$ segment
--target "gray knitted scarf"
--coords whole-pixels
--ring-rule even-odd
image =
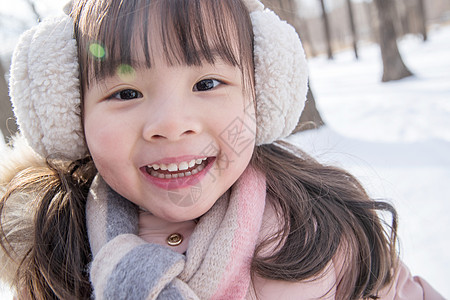
[[[96,299],[244,299],[250,284],[250,264],[261,225],[265,202],[266,188],[265,177],[249,166],[236,183],[215,204],[199,221],[190,239],[186,255],[179,254],[167,247],[148,243],[138,236],[138,207],[113,191],[98,174],[94,180],[87,201],[87,223],[90,246],[94,258],[90,267],[90,276]]]

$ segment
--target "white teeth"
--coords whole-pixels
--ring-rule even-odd
[[[191,159],[193,160],[189,161],[180,162],[179,164],[174,163],[166,164],[156,164],[148,165],[149,168],[151,168],[156,171],[156,170],[160,170],[172,172],[183,171],[193,167],[197,164],[198,165],[202,164],[206,159],[207,161],[207,157],[204,158],[195,159]]]
[[[173,163],[172,163],[168,165],[167,168],[168,171],[173,172],[178,171],[178,167],[177,164]]]
[[[166,164],[153,164],[147,166],[148,172],[151,176],[163,179],[181,178],[186,176],[190,176],[196,174],[201,171],[205,168],[207,158],[193,159],[189,162],[185,161],[178,164],[174,163]],[[164,174],[160,172],[157,172],[157,170],[172,172],[184,171],[189,169],[195,167],[195,169],[186,172],[182,172],[171,174]]]
[[[181,162],[178,167],[179,170],[186,170],[190,167],[192,167],[186,162]]]

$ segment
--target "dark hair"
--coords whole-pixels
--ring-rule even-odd
[[[336,284],[336,299],[376,298],[377,292],[391,281],[397,262],[396,244],[397,236],[397,213],[390,203],[370,199],[362,186],[355,177],[342,169],[321,164],[294,146],[280,141],[274,144],[257,147],[251,162],[258,169],[266,174],[267,188],[267,197],[278,211],[278,217],[283,221],[284,227],[271,238],[257,246],[252,264],[252,270],[264,278],[294,281],[310,279],[324,271],[329,262],[333,262],[339,272]],[[392,225],[382,224],[376,211],[389,211],[392,216]],[[276,251],[268,256],[258,255],[268,244],[276,242]]]
[[[79,53],[80,75],[84,86],[88,87],[91,80],[98,81],[105,77],[116,75],[120,66],[141,67],[151,67],[155,50],[152,41],[157,40],[161,42],[163,49],[162,54],[169,65],[179,65],[198,66],[205,62],[213,64],[218,59],[241,69],[245,86],[249,90],[253,90],[253,32],[250,18],[245,6],[240,0],[219,1],[215,0],[163,0],[117,1],[108,0],[104,1],[81,1],[75,6],[71,13],[75,21],[75,34],[77,38]],[[100,50],[101,54],[93,53],[92,48]],[[93,20],[92,15],[99,16]]]
[[[283,220],[284,227],[270,239],[257,246],[252,263],[252,273],[267,278],[296,281],[310,279],[319,274],[332,261],[341,257],[345,261],[337,287],[337,298],[342,299],[366,298],[374,295],[390,281],[395,264],[396,212],[388,203],[372,201],[357,180],[345,171],[320,164],[300,151],[286,144],[280,143],[256,147],[251,163],[266,174],[268,197]],[[199,65],[204,62],[213,63],[218,58],[242,70],[245,90],[253,94],[253,40],[252,25],[247,11],[241,0],[188,0],[96,1],[78,0],[70,14],[74,17],[80,67],[81,89],[88,87],[90,82],[114,75],[121,65],[136,67],[151,67],[153,50],[149,40],[156,37],[162,41],[165,58],[169,64]],[[17,275],[17,285],[30,298],[69,298],[90,299],[91,289],[86,269],[91,258],[86,232],[84,211],[87,192],[95,171],[92,160],[87,158],[73,163],[49,162],[46,168],[33,168],[19,174],[10,183],[0,205],[0,214],[2,222],[6,212],[7,201],[16,194],[36,191],[33,225],[34,235],[29,249],[20,264]],[[8,235],[8,228],[2,228],[0,239],[2,247],[13,257],[14,249],[8,246],[20,241],[20,237]],[[392,231],[386,232],[376,212],[380,208],[393,213]],[[280,243],[275,252],[268,256],[259,255],[267,242]],[[152,37],[148,26],[156,26],[159,36]]]
[[[87,271],[87,265],[91,259],[85,220],[85,206],[88,190],[96,170],[89,157],[72,163],[48,160],[46,165],[29,167],[16,174],[9,183],[0,203],[1,230],[0,235],[0,243],[3,249],[18,266],[14,281],[15,286],[22,297],[29,299],[89,299],[91,294],[91,288]],[[22,211],[32,215],[19,218],[26,219],[31,219],[31,224],[16,224],[9,215],[16,204],[17,198],[25,197],[33,212]],[[25,244],[25,248],[20,244]]]

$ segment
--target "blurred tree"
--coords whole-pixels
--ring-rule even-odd
[[[299,17],[298,16],[299,27],[298,25],[299,30],[297,30],[302,41],[304,47],[307,54],[309,53],[312,57],[316,56],[317,51],[316,51],[313,40],[310,35],[308,22]],[[297,29],[297,26],[293,26],[296,27]]]
[[[379,33],[376,29],[378,24],[377,23],[377,19],[374,15],[374,9],[372,9],[372,8],[374,4],[373,2],[363,2],[364,9],[366,16],[368,20],[369,27],[371,39],[376,43],[379,43]]]
[[[408,0],[408,2],[407,2],[403,0],[397,0],[393,1],[393,7],[395,10],[394,14],[395,14],[394,22],[397,38],[401,37],[407,34],[412,32],[411,23],[412,23],[411,19],[414,17],[409,13],[409,7],[412,1]]]
[[[300,21],[297,13],[299,8],[297,0],[261,0],[265,5],[279,15],[281,19],[285,20],[295,28],[301,39],[303,38],[301,32],[302,32],[299,28]],[[301,115],[298,123],[294,132],[311,129],[318,128],[324,124],[324,123],[318,110],[317,111],[315,100],[311,89],[308,89],[307,100],[305,104],[305,107]]]
[[[428,37],[427,36],[427,29],[426,27],[427,21],[426,17],[425,0],[417,0],[418,2],[418,6],[420,22],[421,32],[423,39],[423,41],[427,41]]]
[[[317,129],[325,124],[316,106],[315,100],[311,88],[309,88],[306,101],[304,110],[303,110],[298,123],[296,127],[293,132],[294,133],[307,130],[313,129]]]
[[[329,24],[328,15],[326,11],[325,3],[324,1],[326,0],[320,0],[321,7],[322,11],[322,18],[324,29],[325,36],[327,48],[327,51],[328,59],[333,59],[333,55],[331,43],[331,36]]]
[[[12,108],[8,93],[8,86],[5,77],[5,69],[0,62],[0,129],[5,139],[5,142],[7,142],[10,136],[14,134],[17,130],[16,122],[12,110]]]
[[[374,0],[378,11],[380,38],[380,46],[383,65],[383,71],[382,82],[385,82],[393,80],[398,80],[412,75],[404,63],[399,52],[397,44],[397,37],[394,24],[394,21],[396,17],[396,10],[394,6],[395,3],[390,0]]]
[[[301,39],[303,46],[307,52],[313,56],[315,56],[316,52],[308,30],[308,23],[303,20],[298,16],[298,12],[300,8],[300,4],[298,0],[261,0],[265,6],[277,13],[278,16],[283,20],[285,20],[294,27],[297,33]]]
[[[352,41],[355,57],[357,59],[359,58],[358,53],[357,43],[358,39],[356,31],[354,17],[353,10],[351,2],[351,0],[346,0],[348,10],[348,14],[351,32],[352,34]]]
[[[427,41],[426,19],[425,0],[397,0],[396,2],[399,16],[400,16],[399,25],[400,29],[397,33],[398,37],[402,36],[406,34],[418,34],[422,35],[423,41]]]

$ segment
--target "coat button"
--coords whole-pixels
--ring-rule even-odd
[[[173,233],[168,236],[167,241],[168,245],[173,246],[177,246],[181,244],[183,240],[183,236],[181,234],[177,233]]]

